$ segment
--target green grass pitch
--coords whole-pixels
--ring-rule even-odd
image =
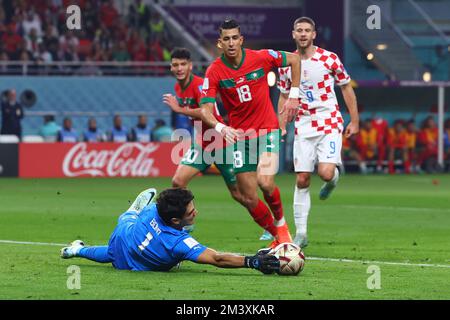
[[[342,176],[339,186],[329,200],[318,201],[318,193],[321,183],[316,177],[311,181],[312,208],[309,220],[309,247],[305,249],[307,259],[304,271],[298,277],[267,276],[250,269],[224,269],[184,262],[180,269],[165,273],[117,271],[109,264],[100,264],[77,258],[65,260],[59,258],[60,247],[46,244],[29,244],[7,243],[2,240],[50,243],[67,243],[75,239],[82,239],[89,245],[106,244],[119,216],[140,191],[151,186],[161,189],[169,186],[171,179],[0,179],[0,299],[237,299],[450,299],[450,175],[372,176]],[[220,251],[246,253],[252,253],[268,244],[258,240],[261,230],[251,219],[248,213],[230,198],[221,178],[216,176],[204,176],[194,180],[190,186],[196,197],[196,205],[199,211],[193,236],[203,244]],[[292,202],[294,174],[277,176],[288,221],[293,232]],[[81,274],[81,289],[67,289],[68,269],[72,265],[79,266]],[[368,288],[367,284],[371,265],[379,266],[381,289]]]

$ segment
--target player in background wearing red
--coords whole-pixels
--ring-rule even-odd
[[[385,160],[386,154],[387,139],[389,126],[388,122],[384,119],[378,116],[372,120],[372,126],[377,132],[377,155],[376,172],[381,173],[383,172],[383,161]]]
[[[394,163],[395,158],[400,156],[403,160],[404,170],[405,173],[410,173],[410,161],[408,151],[407,138],[407,134],[403,124],[403,120],[395,120],[393,128],[389,128],[388,133],[388,137],[387,141],[388,147],[388,169],[390,174],[395,174],[395,170]]]
[[[192,69],[193,68],[190,51],[185,48],[175,48],[171,54],[171,71],[177,81],[174,87],[176,95],[166,94],[163,97],[163,102],[169,106],[173,111],[190,117],[194,123],[194,127],[196,131],[191,147],[184,155],[178,166],[172,181],[172,186],[186,188],[189,183],[198,173],[206,171],[213,163],[211,163],[217,153],[233,152],[227,150],[225,141],[219,142],[220,147],[210,141],[204,140],[204,131],[209,128],[205,123],[201,123],[199,107],[203,82],[203,78],[193,74]],[[215,163],[216,166],[220,172],[229,190],[232,197],[238,202],[242,203],[242,198],[236,184],[236,179],[232,164],[222,163]],[[225,123],[218,110],[216,105],[213,111],[215,119],[221,123]],[[222,158],[226,158],[224,154]]]
[[[316,37],[315,23],[310,17],[301,17],[294,21],[292,35],[297,47],[296,53],[301,57],[302,69],[300,91],[300,109],[295,122],[295,135],[293,152],[294,164],[296,174],[296,184],[294,194],[294,217],[297,230],[294,242],[303,248],[307,246],[307,220],[311,205],[310,193],[309,189],[311,174],[314,170],[316,161],[318,157],[318,174],[325,183],[320,190],[320,199],[327,199],[338,182],[339,174],[337,166],[341,164],[341,157],[343,122],[334,90],[334,84],[340,86],[351,120],[344,133],[347,138],[359,132],[359,118],[356,97],[350,82],[350,77],[336,54],[316,46],[312,43]],[[296,86],[292,81],[289,68],[279,69],[280,76],[279,87],[281,91],[279,105],[286,101],[288,90]],[[286,120],[283,116],[282,127],[285,127]]]
[[[223,54],[212,63],[207,70],[204,81],[201,104],[202,120],[222,134],[228,142],[234,143],[233,165],[237,179],[237,184],[247,209],[257,224],[269,232],[276,239],[271,243],[272,247],[283,242],[292,242],[288,227],[284,217],[280,192],[274,181],[278,168],[278,156],[280,137],[279,122],[270,99],[266,75],[273,67],[292,66],[294,87],[282,111],[292,120],[297,112],[300,74],[300,60],[298,55],[266,49],[257,51],[242,48],[243,40],[238,23],[233,20],[226,20],[221,24],[218,42],[218,46],[223,50]],[[229,119],[229,127],[221,123],[212,115],[217,93],[221,96],[224,106],[228,113]],[[258,186],[262,191],[270,210],[258,196]],[[258,151],[253,147],[258,145]]]

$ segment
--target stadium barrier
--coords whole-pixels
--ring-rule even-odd
[[[172,177],[183,154],[189,146],[189,143],[179,144],[175,142],[127,143],[86,143],[22,143],[18,144],[19,154],[18,161],[19,172],[18,176],[24,178],[47,178],[70,177]]]
[[[19,157],[18,152],[18,143],[0,143],[0,177],[18,177],[18,161]]]

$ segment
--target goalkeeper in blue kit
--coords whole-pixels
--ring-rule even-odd
[[[275,256],[266,254],[266,251],[262,251],[253,256],[244,256],[218,252],[199,243],[182,228],[192,225],[197,214],[195,207],[193,194],[185,188],[172,188],[162,191],[158,196],[155,189],[151,188],[141,192],[128,210],[119,217],[118,223],[110,238],[107,246],[85,246],[81,240],[74,240],[70,246],[61,249],[61,257],[65,259],[79,257],[102,263],[111,263],[117,269],[140,271],[168,271],[185,259],[196,263],[212,265],[223,268],[254,268],[266,274],[270,274],[279,270],[280,262]]]

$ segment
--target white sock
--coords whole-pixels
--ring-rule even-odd
[[[339,179],[339,171],[336,167],[335,169],[333,178],[328,182],[328,183],[334,186],[336,186],[337,183]]]
[[[281,226],[285,224],[285,218],[283,217],[282,219],[278,220],[275,219],[274,221],[274,225],[278,227],[279,226]]]
[[[311,202],[309,188],[303,188],[301,189],[295,186],[293,206],[294,217],[296,228],[296,234],[301,234],[306,235],[307,229],[307,221],[311,205]]]

